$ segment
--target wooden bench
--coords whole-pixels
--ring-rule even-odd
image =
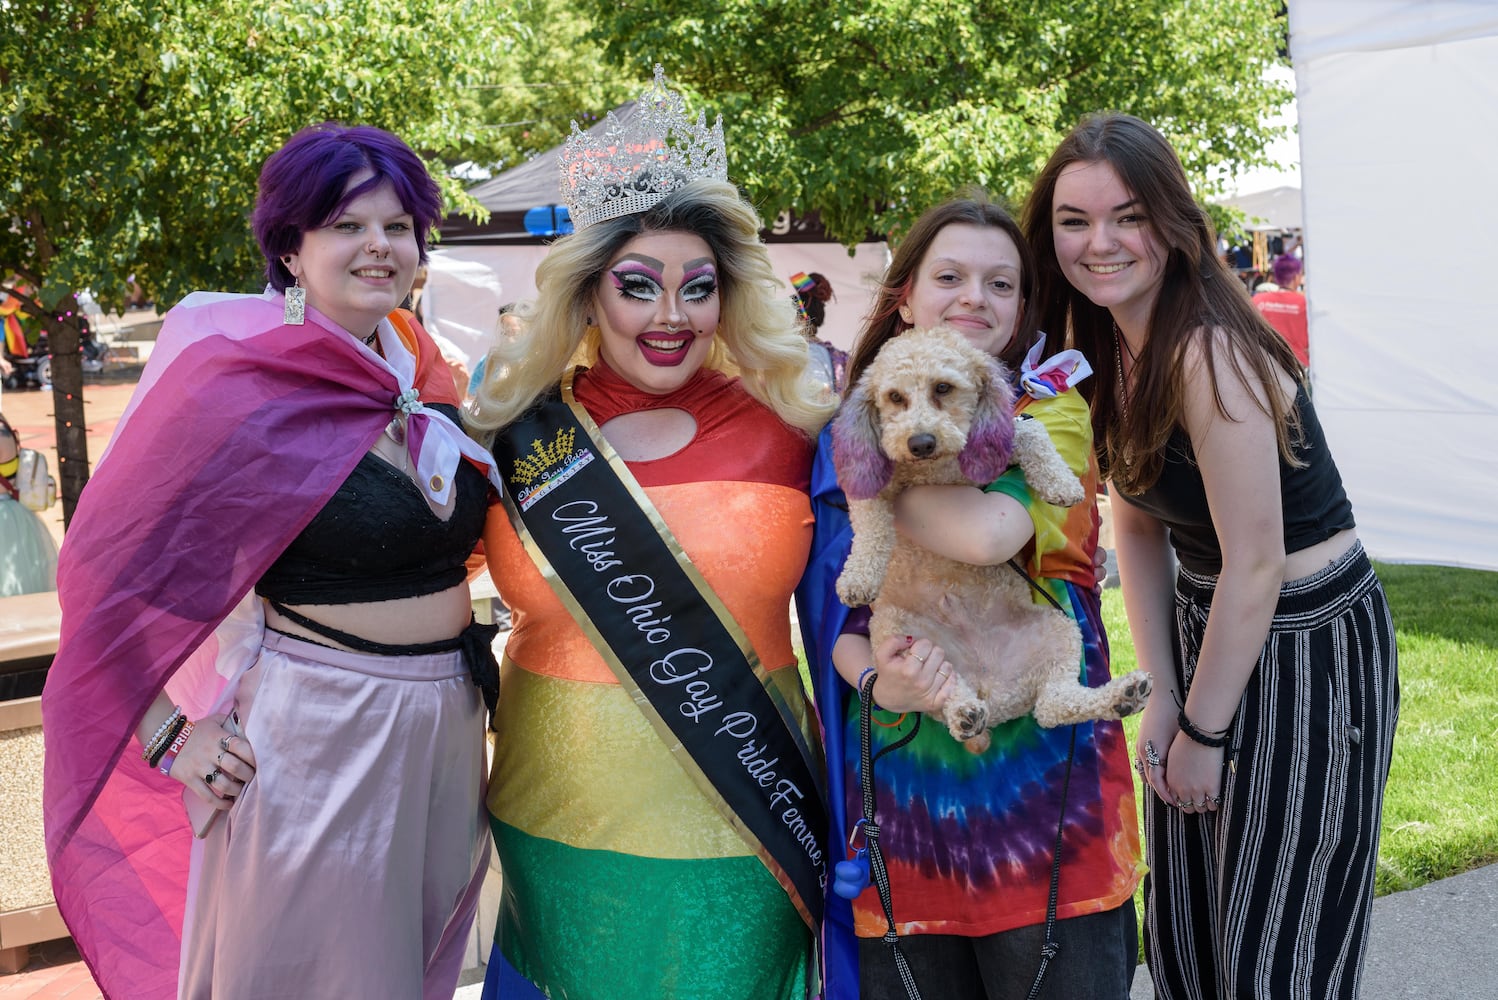
[[[69,936],[52,897],[46,866],[41,803],[43,746],[41,724],[40,687],[57,648],[61,616],[55,592],[0,598],[0,692],[11,692],[0,696],[0,974],[17,972],[26,965],[31,944]]]

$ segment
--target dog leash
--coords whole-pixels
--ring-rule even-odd
[[[1061,794],[1057,833],[1051,870],[1051,877],[1048,898],[1045,935],[1037,974],[1026,1000],[1037,1000],[1049,962],[1056,957],[1061,948],[1054,935],[1057,918],[1061,857],[1063,842],[1065,813],[1077,735],[1077,725],[1071,726],[1071,732]],[[1065,613],[1053,595],[1039,585],[1019,563],[1016,558],[1011,558],[1007,564],[1027,582],[1032,589],[1043,597],[1059,612]]]
[[[834,891],[845,898],[853,899],[868,886],[872,875],[887,922],[887,929],[882,941],[890,948],[898,973],[910,1000],[922,1000],[907,960],[898,947],[898,934],[893,916],[892,897],[887,870],[879,840],[880,831],[876,820],[876,803],[873,779],[874,762],[880,757],[909,743],[920,730],[921,713],[915,713],[915,723],[909,732],[875,754],[872,753],[871,714],[873,703],[872,688],[878,676],[876,671],[867,676],[859,693],[860,760],[861,786],[864,814],[855,826],[851,839],[862,829],[867,846],[855,850],[855,860],[841,862],[835,868]]]

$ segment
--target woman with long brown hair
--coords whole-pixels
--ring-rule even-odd
[[[1025,230],[1039,258],[1041,324],[1055,336],[1065,334],[1107,376],[1087,382],[1099,463],[1112,485],[1115,536],[1122,588],[1140,666],[1153,672],[1155,689],[1141,721],[1136,766],[1154,793],[1147,808],[1146,950],[1158,997],[1356,997],[1368,929],[1383,794],[1399,702],[1394,629],[1383,590],[1356,536],[1353,514],[1291,348],[1260,316],[1215,252],[1215,233],[1170,145],[1152,126],[1126,114],[1101,114],[1083,120],[1062,142],[1036,181],[1025,215]]]

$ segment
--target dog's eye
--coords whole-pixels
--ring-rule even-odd
[[[933,387],[934,394],[938,396],[943,396],[953,392],[953,387],[950,383],[940,382]]]
[[[892,390],[887,394],[887,398],[890,403],[898,406],[905,404],[905,398],[902,393],[897,390]]]

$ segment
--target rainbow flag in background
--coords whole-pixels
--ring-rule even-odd
[[[3,319],[5,346],[6,354],[17,357],[29,357],[29,346],[19,321],[21,301],[10,295],[0,306],[0,315]]]

